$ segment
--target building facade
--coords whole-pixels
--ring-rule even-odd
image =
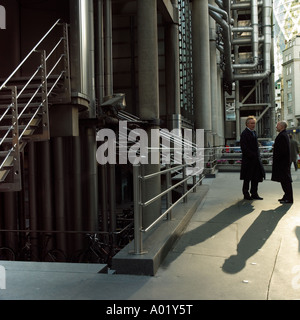
[[[288,42],[285,50],[283,50],[283,62],[282,66],[283,70],[284,96],[284,118],[288,123],[289,130],[295,129],[299,127],[300,113],[300,109],[299,105],[300,97],[298,87],[299,89],[300,81],[299,69],[300,67],[300,37],[296,36]]]
[[[17,252],[29,241],[37,250],[43,247],[58,249],[69,258],[84,245],[83,236],[87,233],[100,233],[108,241],[114,241],[133,204],[133,166],[123,163],[99,165],[96,158],[97,150],[105,141],[97,141],[97,133],[103,129],[110,129],[118,135],[123,129],[118,125],[126,120],[129,129],[142,129],[150,135],[152,129],[185,130],[204,130],[204,148],[224,146],[228,140],[238,140],[243,126],[241,119],[254,114],[258,121],[257,130],[261,138],[274,136],[275,108],[272,51],[272,1],[161,0],[48,0],[39,2],[27,0],[1,0],[0,101],[0,246],[10,247]],[[147,228],[161,215],[162,201],[156,201],[143,211],[143,228]],[[166,182],[156,178],[147,182],[143,197],[148,199],[162,193]],[[158,163],[144,166],[145,174],[153,174],[161,171]],[[226,109],[235,112],[235,117],[225,117]]]

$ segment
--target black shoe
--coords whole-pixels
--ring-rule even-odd
[[[281,200],[280,203],[283,204],[291,204],[294,202],[291,200]]]
[[[253,198],[249,195],[244,195],[244,200],[253,200]]]
[[[285,198],[284,197],[280,199],[278,199],[279,202],[284,201],[285,201]]]
[[[252,195],[251,197],[255,200],[263,200],[263,198],[258,195]]]

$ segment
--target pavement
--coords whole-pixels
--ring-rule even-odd
[[[266,181],[259,184],[259,195],[265,199],[248,201],[244,200],[241,193],[242,181],[239,180],[239,172],[218,172],[215,178],[204,179],[203,184],[209,186],[209,190],[182,234],[175,243],[154,276],[114,274],[112,270],[107,273],[98,273],[100,266],[79,264],[18,262],[1,261],[0,265],[5,268],[5,289],[0,290],[0,300],[111,300],[115,301],[126,300],[233,300],[300,300],[300,170],[296,172],[292,168],[294,197],[294,204],[280,204],[277,200],[283,196],[280,184],[270,180],[271,174],[267,173]]]

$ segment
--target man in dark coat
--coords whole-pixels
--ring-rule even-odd
[[[249,200],[264,200],[258,194],[258,183],[263,181],[265,178],[265,171],[261,161],[258,143],[256,134],[255,130],[256,121],[255,117],[251,116],[246,119],[246,129],[242,132],[240,141],[242,152],[242,161],[240,179],[244,180],[243,187],[242,192],[243,190],[244,199]],[[250,181],[251,183],[250,193],[249,194]]]
[[[294,140],[292,135],[291,134],[289,135],[290,139],[290,158],[291,164],[293,163],[296,172],[298,169],[298,163],[297,165],[299,151],[298,142],[295,140]]]
[[[291,168],[290,155],[290,144],[289,137],[286,131],[287,125],[285,121],[281,121],[277,123],[276,128],[279,133],[275,140],[273,152],[273,156],[272,175],[271,180],[274,181],[280,182],[283,190],[284,194],[283,198],[278,200],[281,203],[293,203],[293,197],[292,180],[290,166]]]
[[[241,134],[240,142],[242,153],[242,162],[241,166],[240,179],[244,181],[242,189],[244,199],[249,200],[257,199],[258,200],[264,200],[258,194],[258,183],[263,181],[265,178],[265,171],[262,164],[260,154],[258,142],[255,130],[256,121],[255,117],[251,116],[246,119],[246,126],[245,130]],[[250,181],[251,183],[250,193],[249,194]]]

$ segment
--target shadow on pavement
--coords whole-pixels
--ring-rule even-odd
[[[291,206],[289,205],[282,205],[272,210],[262,211],[245,233],[240,240],[237,247],[237,255],[233,255],[226,259],[222,267],[222,270],[227,273],[233,274],[239,272],[245,267],[246,261],[260,249],[261,249],[271,235],[280,220],[287,212]]]
[[[190,231],[186,231],[179,239],[179,244],[176,248],[176,243],[173,253],[177,253],[168,256],[163,263],[163,268],[165,268],[174,260],[188,247],[201,243],[212,237],[238,220],[254,211],[254,207],[252,203],[244,200],[241,200],[227,208],[223,210],[211,219],[202,224],[198,227]]]

